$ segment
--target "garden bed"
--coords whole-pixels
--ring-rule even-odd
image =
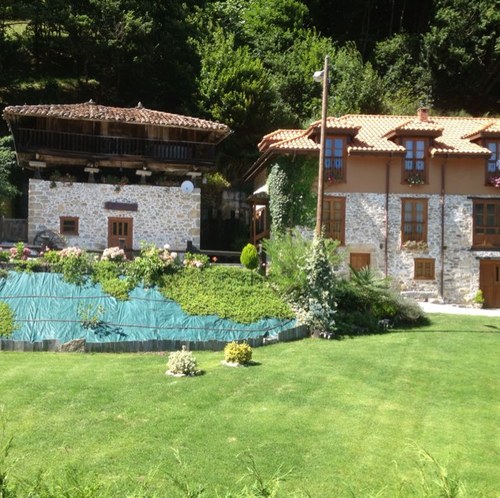
[[[11,272],[0,283],[0,300],[8,303],[14,313],[16,328],[10,337],[1,341],[0,348],[4,350],[29,351],[57,351],[66,343],[77,340],[84,340],[84,350],[91,352],[171,351],[179,349],[179,345],[185,344],[190,349],[222,350],[226,342],[246,340],[256,347],[272,340],[279,341],[298,339],[307,336],[307,330],[297,327],[294,319],[265,318],[249,324],[240,323],[213,315],[192,315],[185,313],[177,303],[164,297],[156,288],[135,287],[127,300],[119,300],[103,292],[100,285],[87,282],[83,285],[75,285],[64,281],[59,273],[33,273]]]

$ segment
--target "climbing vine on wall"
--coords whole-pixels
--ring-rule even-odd
[[[280,164],[274,164],[271,168],[268,178],[268,190],[270,198],[269,204],[269,208],[271,219],[271,232],[283,232],[287,225],[290,200],[289,192],[290,188],[289,182],[285,171]]]
[[[311,189],[317,173],[317,162],[301,157],[281,157],[271,168],[268,175],[268,190],[270,198],[269,207],[271,218],[271,230],[281,232],[286,228],[290,228],[298,225],[312,227],[314,226],[315,218],[316,196]]]

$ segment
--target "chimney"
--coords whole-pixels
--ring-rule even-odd
[[[417,113],[418,121],[423,122],[428,122],[428,117],[429,119],[428,113],[429,111],[427,107],[421,107],[417,109]]]

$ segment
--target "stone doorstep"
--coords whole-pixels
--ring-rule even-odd
[[[419,301],[442,302],[442,300],[438,294],[434,292],[418,291],[400,291],[401,296],[411,299]]]

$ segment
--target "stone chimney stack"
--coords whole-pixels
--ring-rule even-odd
[[[429,118],[429,111],[427,107],[420,107],[417,111],[417,116],[419,121],[422,122],[428,122]]]

